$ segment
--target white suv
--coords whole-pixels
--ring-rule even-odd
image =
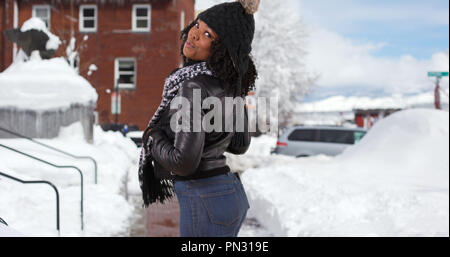
[[[337,155],[343,152],[345,148],[358,142],[365,135],[367,131],[363,129],[355,128],[336,127],[328,126],[295,126],[285,130],[282,135],[278,138],[276,147],[272,151],[272,153],[294,156],[299,157],[304,157],[321,154],[333,156]]]

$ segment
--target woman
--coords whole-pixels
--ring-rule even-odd
[[[221,130],[206,131],[202,125],[199,131],[194,131],[196,118],[202,120],[211,110],[193,108],[195,104],[201,105],[207,97],[217,97],[225,107],[225,97],[244,97],[253,89],[257,74],[254,64],[250,57],[251,45],[255,28],[253,14],[257,9],[260,0],[242,1],[217,5],[199,14],[197,19],[182,31],[182,54],[184,61],[184,67],[176,70],[169,75],[164,86],[163,99],[144,134],[144,145],[141,155],[139,177],[145,206],[158,201],[162,203],[173,196],[173,189],[177,196],[180,207],[180,237],[201,236],[237,236],[249,206],[245,192],[238,175],[234,175],[226,164],[225,151],[235,154],[244,154],[248,149],[250,142],[247,113],[243,105],[236,105],[230,113],[223,108],[220,114],[224,121],[230,114],[236,119],[238,111],[244,113],[244,131],[237,131],[237,125],[233,124],[233,132],[228,132],[223,125]],[[171,124],[172,116],[179,110],[170,108],[170,104],[174,98],[180,96],[189,101],[189,130],[173,131]],[[201,92],[196,99],[195,92]]]

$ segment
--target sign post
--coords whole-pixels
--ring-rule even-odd
[[[440,79],[443,77],[447,77],[449,76],[449,72],[428,72],[428,77],[434,77],[436,78],[434,94],[435,96],[435,108],[437,109],[441,109],[440,100]]]
[[[114,92],[111,95],[111,113],[115,115],[115,123],[117,126],[118,122],[118,116],[121,112],[121,98],[119,88],[118,81],[117,79],[117,84],[116,84]]]

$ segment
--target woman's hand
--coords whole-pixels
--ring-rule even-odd
[[[151,129],[146,129],[142,138],[143,140],[144,145],[148,148],[153,140],[152,132],[153,133],[160,129],[156,128],[149,128]],[[151,149],[146,149],[149,150]]]
[[[144,136],[143,134],[143,138],[148,138],[148,136],[150,132],[150,130],[151,132],[153,128],[146,130]]]

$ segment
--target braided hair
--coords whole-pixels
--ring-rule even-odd
[[[214,76],[227,83],[231,87],[227,89],[235,93],[236,82],[238,75],[235,69],[231,58],[226,48],[219,38],[216,38],[212,43],[210,50],[210,55],[206,61],[207,67],[213,72]],[[256,68],[251,56],[249,56],[249,62],[247,72],[243,75],[242,80],[241,93],[241,97],[247,96],[249,92],[255,90],[255,82],[258,76]],[[188,37],[188,34],[191,28],[196,24],[197,20],[195,20],[182,30],[180,38],[182,42],[181,49],[181,54],[183,58],[184,65],[193,62],[183,54],[183,49]]]

